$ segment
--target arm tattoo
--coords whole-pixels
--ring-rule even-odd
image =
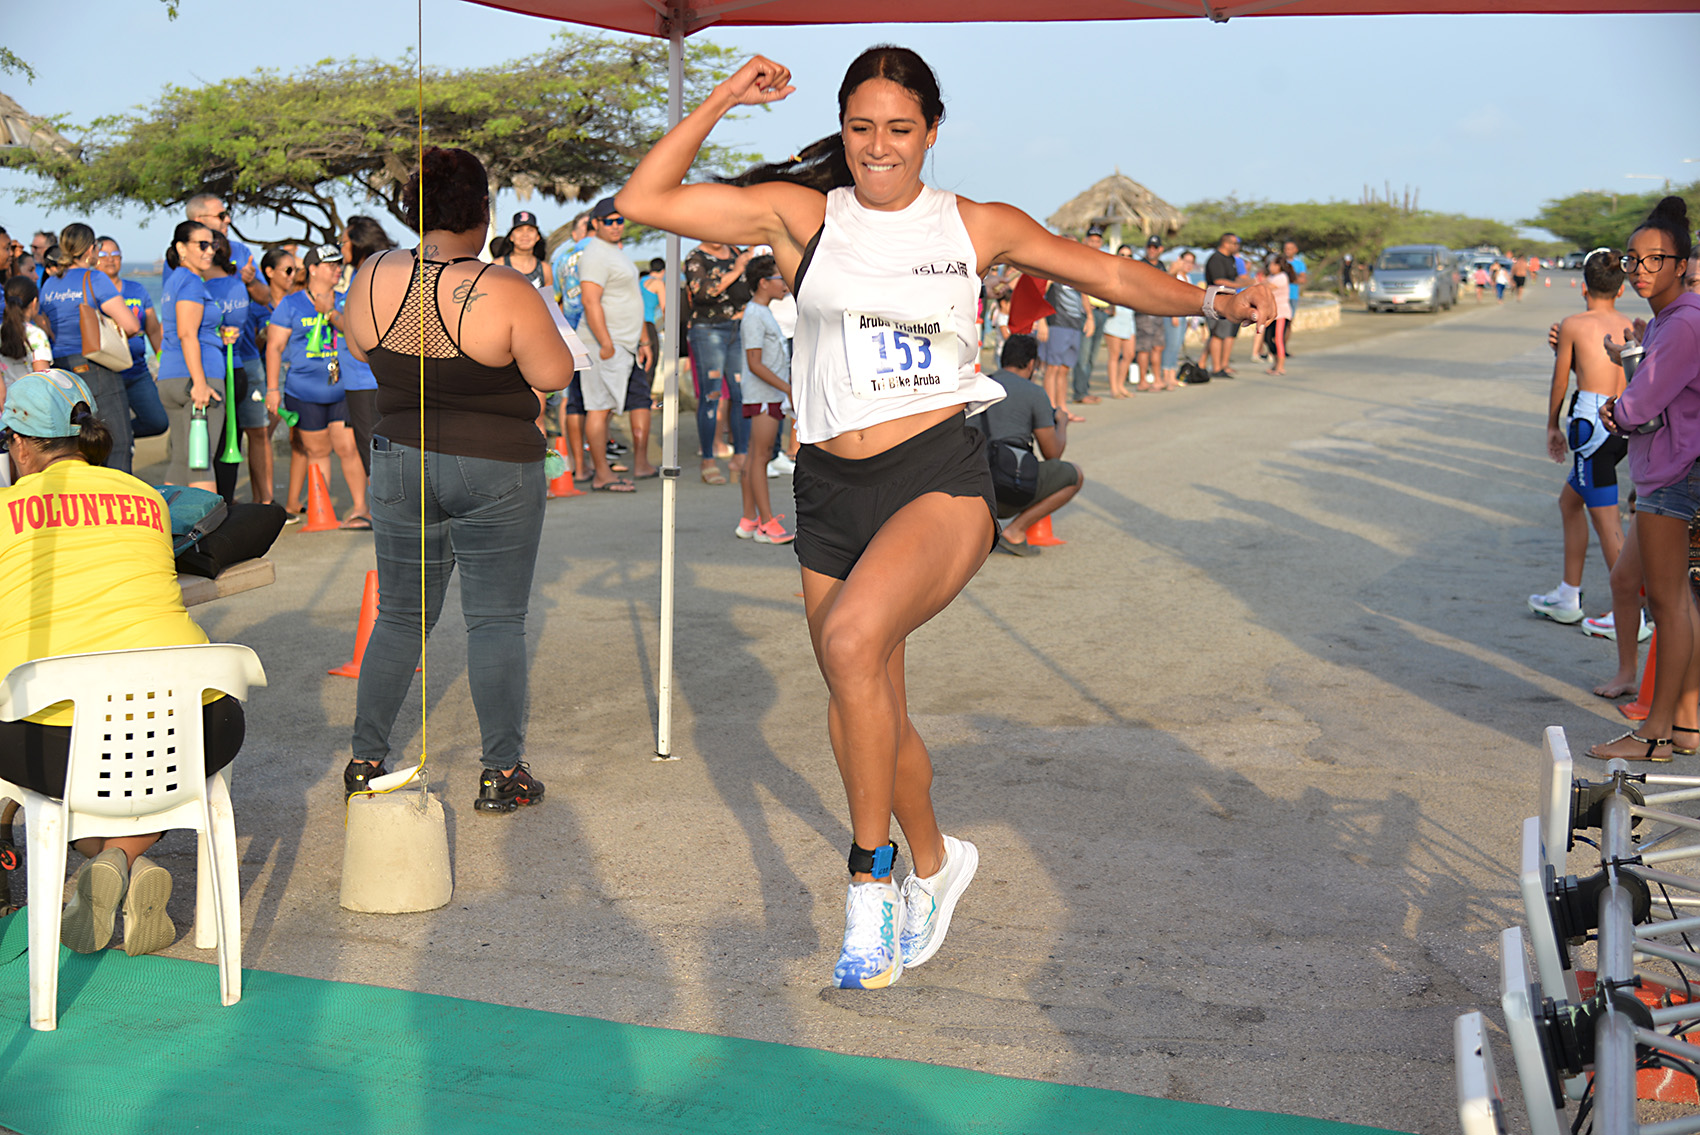
[[[466,309],[470,310],[471,306],[479,299],[484,297],[487,293],[478,292],[473,289],[473,281],[465,281],[455,287],[452,293],[452,300],[457,303],[464,303]]]

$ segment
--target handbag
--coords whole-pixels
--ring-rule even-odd
[[[89,273],[93,269],[85,269],[83,281],[83,302],[78,309],[81,335],[81,352],[87,360],[116,372],[125,371],[133,364],[127,337],[112,318],[103,313],[89,301]]]
[[[1022,507],[1032,502],[1038,490],[1039,460],[1021,438],[1000,438],[987,443],[987,451],[996,498],[1000,504]]]
[[[1201,366],[1190,358],[1183,356],[1177,371],[1178,380],[1181,384],[1192,385],[1208,383],[1210,379],[1208,372]]]

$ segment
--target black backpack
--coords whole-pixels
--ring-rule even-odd
[[[1000,504],[1022,507],[1032,502],[1038,487],[1039,461],[1024,440],[1019,438],[1002,438],[988,441],[987,451],[996,498]]]

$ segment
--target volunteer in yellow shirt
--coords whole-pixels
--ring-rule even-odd
[[[168,510],[159,492],[124,472],[103,468],[113,441],[85,384],[69,371],[51,370],[27,376],[11,385],[0,420],[0,434],[13,463],[16,483],[0,492],[0,595],[0,674],[33,659],[63,654],[204,643],[207,637],[184,610],[173,561]],[[75,895],[64,911],[62,942],[83,953],[107,946],[121,901],[125,918],[124,948],[132,955],[152,952],[173,942],[176,932],[164,911],[172,883],[168,871],[142,855],[160,836],[156,834],[76,841],[76,849],[91,859],[78,873]],[[22,722],[0,722],[0,778],[55,798],[63,795],[72,716],[72,704],[63,703]],[[209,692],[203,711],[207,772],[217,771],[233,760],[244,738],[244,717],[239,700]]]

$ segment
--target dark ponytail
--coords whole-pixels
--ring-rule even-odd
[[[919,102],[927,129],[931,129],[944,119],[945,111],[936,76],[928,64],[913,50],[892,45],[878,45],[865,51],[849,66],[838,91],[838,105],[841,125],[845,116],[850,95],[866,81],[877,78],[888,79],[912,94]],[[854,184],[846,157],[841,131],[820,139],[785,161],[760,165],[723,181],[729,184],[744,186],[776,181],[802,185],[823,192]]]
[[[113,447],[113,437],[105,422],[94,414],[88,403],[79,401],[72,409],[69,418],[71,423],[79,428],[79,433],[74,437],[31,438],[41,456],[50,460],[70,454],[78,454],[91,466],[105,466]]]
[[[204,229],[209,232],[213,231],[197,221],[186,220],[178,223],[174,230],[171,242],[165,252],[164,260],[169,268],[176,269],[182,266],[176,246],[180,243],[187,243],[196,231]]]
[[[1692,254],[1693,243],[1688,221],[1687,202],[1681,196],[1669,195],[1660,200],[1635,232],[1651,229],[1663,232],[1671,238],[1678,260],[1688,260]]]
[[[25,329],[26,323],[25,314],[30,305],[38,299],[39,292],[34,280],[27,275],[20,275],[7,280],[4,286],[5,308],[3,319],[0,319],[0,355],[13,359],[28,358],[29,352]]]

